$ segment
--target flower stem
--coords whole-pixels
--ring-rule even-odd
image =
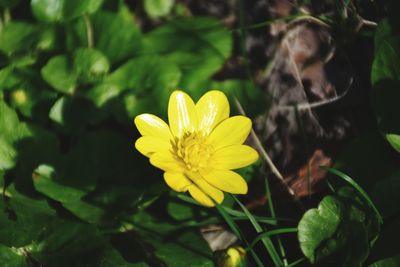
[[[85,24],[87,35],[88,48],[93,48],[94,46],[93,29],[92,24],[88,15],[89,14],[85,14],[87,13],[83,14],[83,17]]]

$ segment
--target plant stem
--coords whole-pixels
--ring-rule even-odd
[[[93,29],[92,24],[90,20],[89,15],[85,13],[84,15],[83,13],[83,17],[85,24],[87,36],[88,48],[93,48],[94,46]]]

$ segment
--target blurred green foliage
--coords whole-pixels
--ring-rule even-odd
[[[216,19],[207,17],[182,17],[171,14],[174,1],[145,1],[144,8],[150,18],[168,17],[163,24],[146,33],[142,32],[135,18],[135,11],[128,8],[123,1],[99,0],[43,0],[21,1],[6,0],[0,2],[3,13],[0,29],[0,184],[4,189],[0,218],[0,263],[4,266],[212,266],[212,252],[197,230],[189,226],[215,217],[211,211],[176,201],[176,197],[169,195],[160,172],[151,167],[134,149],[133,144],[137,134],[132,124],[133,118],[143,112],[154,113],[165,118],[168,99],[171,92],[178,88],[186,89],[196,98],[209,89],[220,89],[245,101],[257,100],[257,91],[250,82],[237,80],[214,81],[213,77],[223,66],[232,53],[232,33]],[[14,20],[14,9],[27,11]],[[158,201],[156,211],[150,205]]]

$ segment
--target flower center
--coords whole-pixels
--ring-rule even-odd
[[[207,143],[207,137],[203,133],[195,132],[187,132],[180,138],[176,138],[172,146],[173,152],[175,156],[179,161],[183,163],[188,171],[197,172],[204,170],[207,166],[210,158],[214,150],[212,146]]]

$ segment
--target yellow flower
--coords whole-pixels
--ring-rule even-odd
[[[216,259],[216,263],[218,267],[243,267],[247,266],[246,256],[246,252],[245,251],[242,247],[238,246],[233,246],[223,251],[217,251],[215,254]]]
[[[245,180],[238,174],[231,170],[244,167],[258,160],[258,153],[252,148],[243,144],[251,130],[251,120],[243,116],[234,116],[229,118],[230,109],[228,101],[224,93],[215,90],[207,93],[195,104],[189,95],[181,91],[174,91],[170,96],[168,108],[168,116],[169,126],[160,118],[151,114],[142,114],[137,116],[134,121],[137,128],[142,135],[135,143],[136,149],[150,159],[152,165],[165,171],[164,176],[165,182],[174,190],[178,192],[189,192],[192,197],[201,204],[210,207],[214,206],[214,202],[221,203],[225,197],[223,191],[235,194],[246,194],[248,189]]]

